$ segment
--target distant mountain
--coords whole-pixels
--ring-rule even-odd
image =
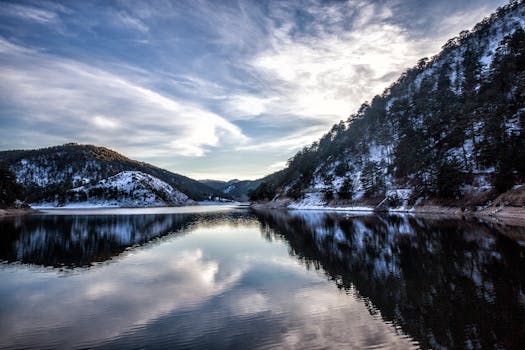
[[[224,196],[229,197],[235,200],[243,202],[248,201],[251,193],[254,190],[261,184],[261,180],[238,180],[236,179],[228,181],[210,180],[200,180],[200,182],[209,186],[221,192]]]
[[[337,124],[318,141],[298,152],[289,162],[287,168],[264,178],[262,183],[253,194],[252,199],[260,201],[292,201],[297,205],[353,204],[362,203],[392,207],[400,207],[432,202],[444,205],[466,206],[474,208],[486,205],[499,194],[525,183],[525,5],[523,1],[513,1],[478,24],[470,31],[464,31],[444,45],[441,52],[430,59],[424,58],[414,67],[408,70],[381,95],[362,105],[358,112]]]
[[[209,179],[203,179],[198,181],[210,187],[222,192],[225,188],[232,184],[234,184],[240,181],[241,180],[236,179],[225,181]]]
[[[68,193],[71,189],[89,185],[96,186],[102,181],[120,173],[131,171],[144,173],[164,182],[193,201],[205,200],[215,197],[224,197],[223,193],[197,181],[189,178],[157,167],[150,164],[133,160],[107,148],[90,145],[66,144],[65,145],[33,150],[24,150],[4,151],[0,152],[0,162],[14,172],[17,180],[23,187],[25,200],[30,203],[43,202],[54,202],[62,204],[71,199]]]

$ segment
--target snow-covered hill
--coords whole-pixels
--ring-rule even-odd
[[[69,191],[70,202],[81,203],[88,203],[94,205],[109,206],[137,207],[182,205],[190,202],[188,196],[177,190],[165,182],[148,174],[137,171],[125,171],[105,179],[94,185],[86,185],[75,188]]]
[[[101,181],[122,172],[129,171],[136,171],[148,174],[165,182],[178,191],[183,193],[193,200],[200,201],[219,196],[225,197],[223,193],[197,181],[189,178],[143,162],[136,161],[104,147],[98,147],[93,145],[65,144],[65,145],[33,150],[24,150],[4,151],[0,152],[0,162],[14,172],[17,180],[24,188],[24,199],[28,202],[51,202],[56,201],[62,203],[66,200],[67,191],[77,187],[97,184]]]
[[[175,206],[194,203],[184,194],[163,181],[152,176],[138,171],[126,171],[117,174],[92,185],[85,185],[72,189],[68,191],[66,201],[63,203],[54,202],[50,203],[36,203],[36,206],[55,206],[78,207],[142,207]]]

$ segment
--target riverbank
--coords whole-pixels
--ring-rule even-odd
[[[479,210],[467,210],[463,208],[434,205],[424,205],[405,208],[395,208],[375,207],[365,204],[341,205],[337,206],[321,205],[297,206],[292,200],[281,200],[264,203],[253,203],[251,206],[256,209],[270,209],[303,210],[334,211],[360,213],[394,213],[420,215],[433,215],[459,217],[479,217],[487,219],[492,219],[497,221],[513,225],[525,226],[525,207],[520,207],[500,205],[492,206]]]
[[[378,197],[349,202],[341,201],[324,202],[319,193],[310,194],[300,201],[296,201],[290,198],[283,198],[263,203],[253,203],[252,207],[264,209],[315,210],[320,210],[370,213],[374,212],[389,213],[404,213],[422,215],[442,215],[460,217],[470,216],[496,219],[525,225],[525,186],[516,186],[508,191],[499,195],[491,200],[488,200],[482,196],[471,196],[459,200],[437,201],[433,200],[417,201],[417,205],[408,205],[405,199],[400,207],[389,207],[385,198]]]

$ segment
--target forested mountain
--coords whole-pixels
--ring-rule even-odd
[[[243,202],[248,201],[250,193],[256,189],[261,183],[261,180],[238,180],[236,179],[227,181],[211,180],[205,179],[207,180],[200,180],[200,182],[205,184],[217,190],[221,191],[225,197],[229,197],[235,200]]]
[[[355,114],[337,124],[318,141],[303,149],[290,159],[285,169],[267,176],[251,198],[260,201],[290,199],[300,203],[384,203],[394,207],[436,200],[443,204],[483,205],[500,193],[525,183],[525,5],[523,1],[513,1],[479,23],[471,31],[464,31],[444,45],[441,52],[430,59],[424,58],[414,67],[406,71],[382,94],[374,97],[370,103],[365,102]]]
[[[16,179],[23,187],[23,196],[26,201],[32,203],[45,201],[63,204],[69,197],[68,193],[71,189],[86,185],[94,185],[105,179],[125,171],[135,171],[150,175],[164,182],[193,200],[205,200],[211,197],[225,197],[222,193],[193,179],[162,169],[146,163],[135,161],[107,148],[90,145],[68,144],[64,145],[35,150],[17,150],[0,152],[0,162],[16,174]]]

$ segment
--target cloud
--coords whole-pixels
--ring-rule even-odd
[[[147,87],[140,86],[125,78],[80,62],[49,55],[36,50],[14,44],[2,39],[0,43],[0,50],[4,56],[0,70],[2,82],[1,88],[4,104],[19,110],[18,122],[27,127],[37,126],[48,130],[52,125],[57,133],[82,142],[89,142],[113,146],[127,150],[135,156],[167,155],[202,156],[211,148],[230,143],[241,144],[248,140],[242,130],[224,118],[199,106],[162,95]],[[95,126],[97,130],[93,130],[91,126]]]
[[[281,161],[273,163],[268,167],[270,169],[268,170],[275,171],[281,169],[285,167],[287,163],[286,161]]]
[[[58,16],[55,12],[31,6],[11,3],[3,3],[0,7],[0,14],[6,16],[10,16],[17,17],[22,19],[39,23],[44,24],[54,22],[58,20]]]
[[[92,120],[93,124],[98,127],[102,129],[113,129],[118,127],[118,122],[116,121],[103,116],[97,115]]]
[[[142,21],[138,18],[133,17],[127,13],[122,11],[120,11],[115,16],[119,23],[126,27],[131,28],[138,31],[142,33],[146,33],[149,31],[149,27]]]
[[[386,6],[379,10],[371,4],[352,6],[346,3],[320,7],[316,5],[306,10],[314,17],[312,25],[316,30],[298,36],[295,22],[289,17],[284,24],[273,29],[273,42],[272,46],[254,56],[250,63],[257,72],[275,86],[281,86],[280,98],[267,106],[268,113],[275,113],[295,115],[301,118],[310,118],[332,123],[345,118],[363,102],[382,92],[391,82],[392,73],[397,73],[417,62],[418,58],[427,53],[418,43],[413,41],[401,27],[384,22],[392,13]],[[346,28],[340,14],[349,11],[356,18],[352,28]]]
[[[278,99],[277,97],[269,98],[257,97],[257,96],[245,94],[246,95],[235,95],[228,97],[226,102],[229,112],[231,119],[241,119],[246,116],[251,117],[260,115],[268,112],[271,105]]]
[[[238,146],[236,150],[259,152],[266,152],[270,150],[284,152],[296,151],[305,145],[308,145],[311,141],[319,138],[325,131],[325,127],[321,125],[318,125],[303,129],[297,132],[281,138],[268,141],[264,141],[257,143],[253,142]]]

